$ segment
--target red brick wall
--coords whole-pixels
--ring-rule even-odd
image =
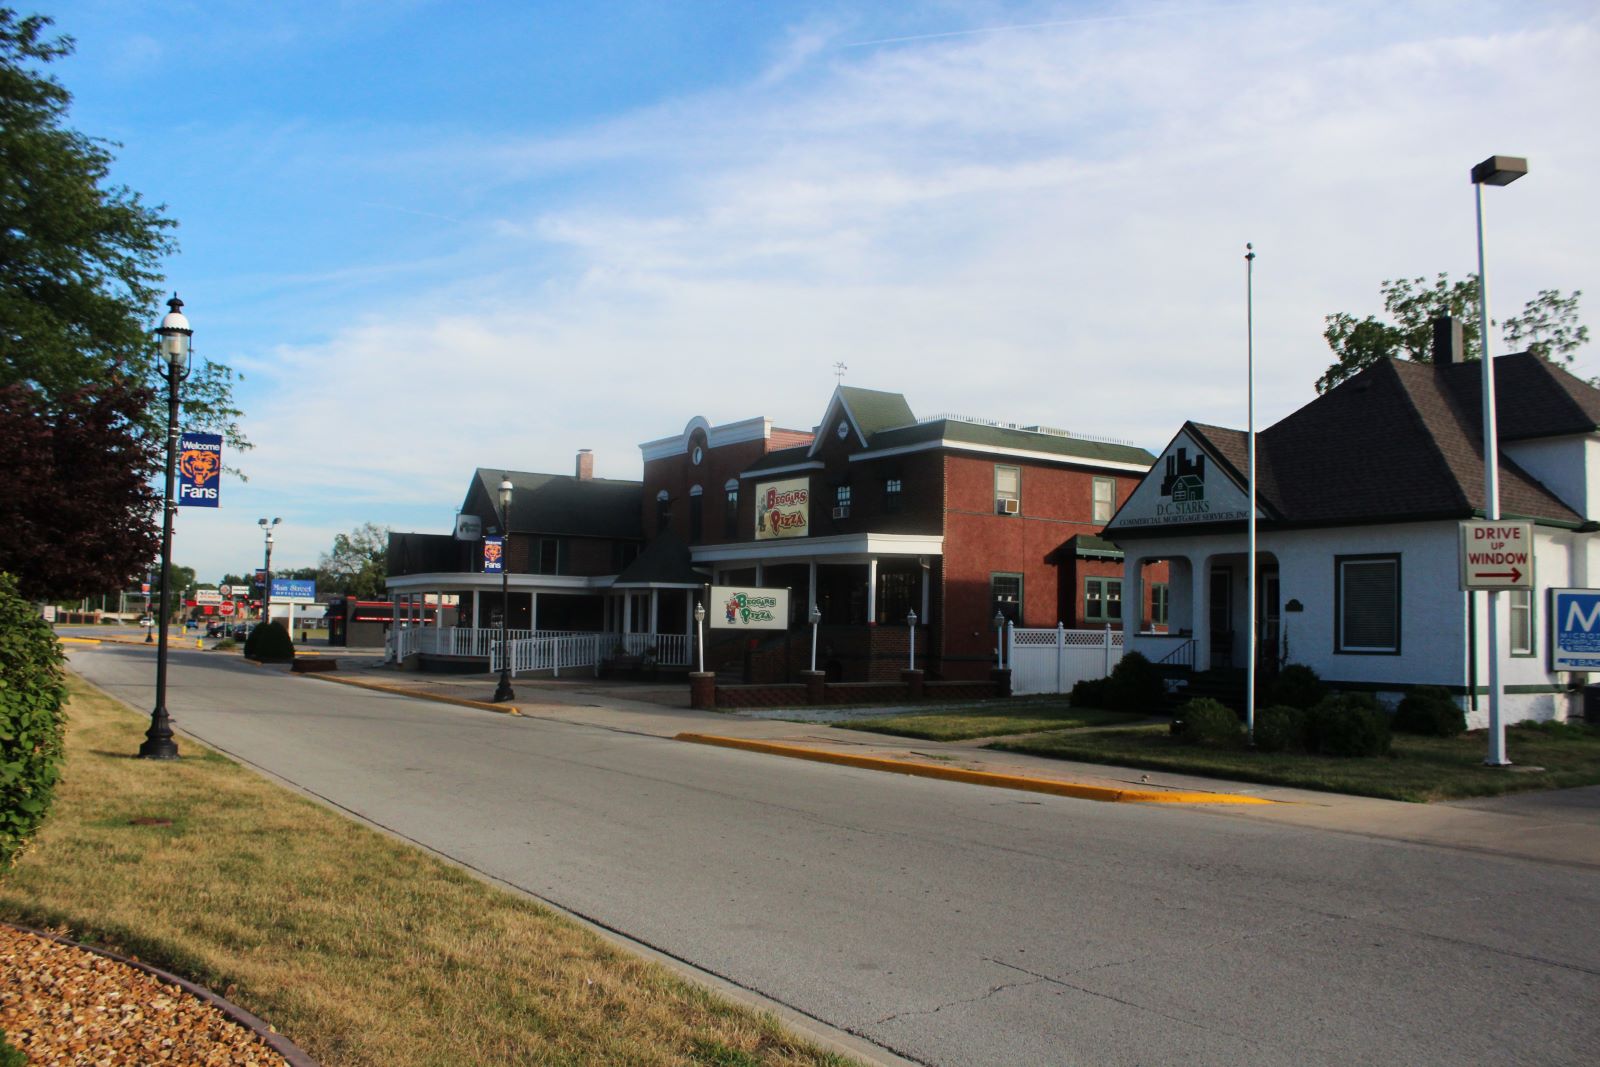
[[[671,528],[687,542],[690,538],[690,488],[698,483],[702,488],[702,536],[697,543],[721,543],[731,540],[725,536],[725,485],[772,449],[807,443],[811,435],[775,430],[770,439],[741,442],[714,448],[705,447],[704,438],[697,431],[688,453],[647,461],[644,466],[642,511],[643,525],[647,539],[654,537],[658,528],[657,497],[664,488],[671,498]],[[736,540],[748,540],[753,529],[754,513],[751,498],[754,481],[744,481],[740,487],[739,515]],[[697,466],[691,461],[694,442],[700,443],[704,450],[702,462]]]

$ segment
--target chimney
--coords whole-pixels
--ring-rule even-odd
[[[593,466],[593,454],[591,449],[579,449],[576,458],[576,477],[581,480],[592,480],[594,475]]]
[[[1458,364],[1464,362],[1464,344],[1463,325],[1460,319],[1446,316],[1432,319],[1432,341],[1431,352],[1433,364],[1440,366]]]

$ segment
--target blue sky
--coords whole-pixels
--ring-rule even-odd
[[[74,126],[121,143],[115,176],[179,219],[181,250],[167,266],[196,330],[196,350],[242,370],[249,481],[227,480],[217,513],[181,513],[174,557],[207,578],[257,565],[260,516],[281,515],[274,565],[305,566],[360,522],[446,533],[475,466],[569,473],[576,449],[593,448],[601,477],[637,478],[640,442],[676,433],[696,414],[718,423],[760,415],[803,428],[820,417],[842,360],[849,385],[903,391],[919,416],[955,411],[1162,446],[1184,419],[1245,424],[1244,242],[1256,243],[1257,425],[1305,404],[1330,356],[1321,337],[1324,314],[1378,312],[1380,279],[1475,269],[1471,164],[1493,153],[1529,156],[1529,177],[1486,195],[1491,313],[1512,314],[1541,288],[1584,289],[1587,321],[1600,326],[1599,174],[1600,14],[1588,3],[702,2],[698,3],[106,2],[42,4],[79,49],[54,71],[75,95]],[[1600,374],[1593,344],[1576,369]]]

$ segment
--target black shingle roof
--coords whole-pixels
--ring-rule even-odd
[[[498,488],[503,473],[513,485],[510,527],[516,533],[631,539],[642,539],[641,482],[545,474],[477,468],[462,511],[482,516],[485,527],[497,524]]]

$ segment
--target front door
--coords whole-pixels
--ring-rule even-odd
[[[1260,624],[1257,661],[1258,670],[1271,673],[1276,672],[1279,663],[1281,632],[1280,584],[1278,570],[1271,569],[1262,571],[1260,582],[1260,603],[1258,609]]]
[[[1232,571],[1227,569],[1213,569],[1210,573],[1209,613],[1210,665],[1212,669],[1232,666]]]

